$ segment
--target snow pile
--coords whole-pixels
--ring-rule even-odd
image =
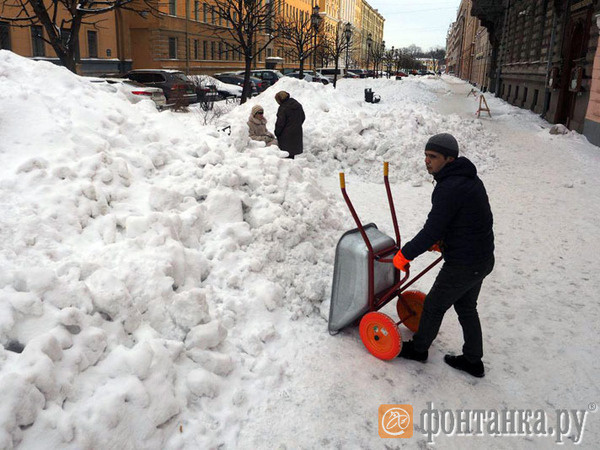
[[[247,379],[259,379],[264,390],[279,379],[283,370],[265,347],[280,337],[276,325],[283,310],[287,320],[309,314],[329,296],[325,274],[332,263],[331,249],[341,231],[341,208],[317,187],[314,169],[285,159],[280,151],[249,140],[246,132],[228,135],[191,123],[193,114],[158,113],[150,101],[133,104],[49,63],[37,63],[0,51],[2,200],[3,213],[0,291],[0,348],[2,399],[0,414],[0,447],[7,448],[19,442],[29,446],[43,439],[51,447],[142,447],[160,448],[191,436],[204,448],[225,439],[228,420],[212,416],[213,410],[228,416],[246,417]],[[219,399],[215,407],[205,408],[205,399]],[[198,422],[189,429],[185,420]]]
[[[401,81],[382,79],[339,80],[336,90],[332,85],[325,86],[319,83],[311,83],[285,77],[264,92],[223,118],[222,124],[245,124],[252,106],[259,103],[265,110],[265,116],[269,121],[268,127],[272,130],[275,124],[277,108],[273,95],[280,90],[286,90],[303,105],[306,116],[304,127],[305,158],[313,167],[320,167],[322,175],[334,174],[339,171],[360,175],[375,182],[381,182],[381,162],[390,161],[390,178],[392,182],[410,181],[416,186],[431,179],[423,169],[423,149],[430,136],[440,132],[449,132],[457,138],[463,155],[471,159],[482,173],[495,166],[494,142],[496,137],[484,130],[481,120],[475,119],[467,121],[455,114],[442,116],[429,106],[436,101],[436,94],[449,92],[442,81],[433,77],[426,82],[416,77],[410,77]],[[381,103],[371,104],[364,101],[364,88],[370,88],[381,97]]]

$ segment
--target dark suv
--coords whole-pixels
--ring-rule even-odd
[[[129,72],[125,75],[128,78],[148,86],[160,87],[163,91],[167,100],[167,105],[173,105],[179,102],[184,105],[187,105],[198,102],[195,86],[187,76],[183,72],[175,70],[151,69],[136,69]]]

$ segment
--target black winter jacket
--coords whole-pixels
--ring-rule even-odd
[[[483,262],[492,256],[494,251],[493,218],[487,194],[484,185],[477,175],[476,167],[466,157],[460,157],[445,166],[433,177],[437,183],[432,194],[432,208],[422,229],[412,240],[403,246],[402,253],[410,261],[426,251],[439,240],[443,241],[442,252],[446,262],[469,265]]]
[[[301,104],[293,98],[288,98],[280,104],[277,114],[277,120],[275,126],[275,134],[278,140],[278,144],[281,149],[288,152],[291,158],[303,152],[303,134],[302,125],[305,119],[305,115]]]

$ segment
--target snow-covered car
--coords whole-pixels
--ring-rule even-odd
[[[329,84],[329,80],[325,77],[321,75],[312,73],[313,72],[303,72],[303,78],[305,81],[314,82],[320,82],[325,85]],[[287,76],[299,79],[300,77],[300,73],[298,72],[291,72],[293,73],[288,73],[284,76]]]
[[[150,87],[129,79],[123,78],[107,78],[83,77],[93,83],[105,86],[110,92],[121,92],[133,103],[137,103],[145,99],[148,99],[153,101],[158,109],[161,109],[165,107],[167,102],[163,90],[157,87]]]
[[[234,74],[230,72],[226,72],[222,73],[214,74],[214,78],[218,79],[224,83],[238,85],[236,86],[243,87],[244,77],[239,75]],[[254,77],[250,77],[250,81],[251,95],[254,96],[258,95],[263,90],[267,88],[268,86],[268,83]],[[263,89],[259,91],[258,83],[263,83],[267,86]]]
[[[190,75],[189,77],[195,84],[197,83],[202,88],[206,88],[210,86],[214,86],[218,93],[221,98],[241,97],[242,91],[242,87],[232,84],[221,81],[211,76],[207,75]]]

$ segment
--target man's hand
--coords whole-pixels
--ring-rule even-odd
[[[406,272],[408,269],[410,265],[410,260],[406,259],[400,250],[398,252],[393,259],[393,265],[398,269],[404,272]]]

